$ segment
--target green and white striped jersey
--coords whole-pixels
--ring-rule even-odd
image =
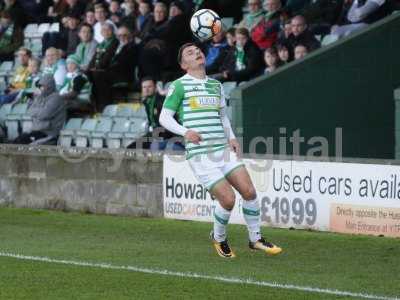
[[[169,88],[168,94],[163,106],[165,108],[177,112],[181,125],[197,132],[201,135],[202,141],[198,145],[185,140],[188,159],[198,154],[203,154],[221,150],[228,146],[227,138],[223,126],[220,114],[221,108],[225,106],[225,98],[222,86],[219,81],[206,77],[203,81],[187,74],[172,83]]]

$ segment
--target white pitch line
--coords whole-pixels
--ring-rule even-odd
[[[151,274],[162,275],[186,278],[193,278],[209,280],[230,283],[243,284],[290,290],[294,290],[313,293],[327,294],[339,296],[346,296],[365,299],[388,300],[400,300],[400,298],[362,293],[357,293],[353,292],[330,289],[319,288],[289,284],[281,284],[273,282],[262,281],[258,281],[250,278],[246,279],[241,278],[217,276],[186,272],[178,272],[166,270],[161,270],[146,268],[131,266],[120,266],[107,263],[94,263],[82,261],[53,259],[46,257],[29,256],[4,252],[0,252],[0,257],[7,257],[22,260],[36,261],[50,263],[88,267],[117,270],[123,270]]]

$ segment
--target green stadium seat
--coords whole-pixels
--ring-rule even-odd
[[[106,136],[106,143],[108,148],[116,149],[121,148],[122,144],[122,140],[124,136],[124,134],[129,132],[130,128],[132,122],[128,119],[127,119],[120,118],[116,119],[112,128],[111,132],[107,133]]]
[[[71,147],[78,130],[82,128],[83,119],[79,118],[71,118],[65,125],[63,129],[60,133],[60,136],[58,140],[58,144],[63,147]]]
[[[24,34],[25,38],[31,38],[35,37],[38,30],[38,25],[33,23],[30,24],[29,24],[25,27]]]
[[[78,147],[87,147],[89,144],[91,133],[96,129],[97,123],[100,121],[97,119],[86,119],[83,123],[81,128],[77,130],[76,129],[75,141],[75,145]]]
[[[226,30],[230,29],[232,26],[233,28],[234,18],[229,17],[225,17],[221,19],[221,21],[223,25]]]
[[[28,105],[25,103],[19,103],[19,104],[14,105],[11,111],[7,116],[5,123],[7,128],[7,136],[9,140],[13,140],[17,138],[18,137],[20,133],[20,129],[22,121],[22,116],[26,114],[27,113]]]
[[[107,133],[111,132],[111,131],[113,124],[113,120],[109,118],[100,118],[96,126],[95,130],[91,133],[90,138],[90,146],[93,148],[103,148],[105,144],[105,138],[106,140]]]

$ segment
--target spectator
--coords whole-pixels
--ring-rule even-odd
[[[24,89],[20,91],[15,101],[16,102],[24,102],[28,100],[29,99],[33,99],[33,98],[36,93],[37,96],[39,89],[37,88],[37,84],[39,81],[41,76],[40,67],[41,61],[37,58],[33,58],[33,57],[29,59],[28,68],[28,70],[29,74],[26,80],[26,84]]]
[[[112,0],[110,3],[109,9],[110,13],[110,20],[118,27],[123,17],[123,12],[120,6],[120,4],[118,0]]]
[[[83,1],[84,0],[65,0],[66,4],[67,4],[66,9],[64,13],[61,17],[62,17],[62,24],[64,24],[64,26],[68,22],[68,18],[71,14],[72,15],[80,17],[83,16],[85,11],[86,5]]]
[[[293,54],[290,52],[290,47],[288,47],[288,45],[284,43],[280,43],[276,45],[277,49],[277,50],[279,58],[282,63],[282,64],[286,64],[292,61]]]
[[[6,95],[0,95],[0,105],[7,103],[13,102],[17,96],[20,91],[25,88],[27,84],[27,80],[29,76],[28,64],[32,54],[30,50],[26,48],[20,48],[18,52],[18,59],[21,65],[17,68],[9,86],[6,91]]]
[[[18,48],[22,46],[23,42],[23,33],[21,28],[15,23],[11,17],[10,13],[7,11],[2,11],[0,14],[1,18],[0,23],[0,62],[8,60],[14,60],[14,53]]]
[[[164,26],[168,20],[168,15],[167,6],[162,2],[158,2],[154,5],[153,16],[154,17],[148,19],[143,25],[143,28],[139,35],[140,40],[144,41],[144,43],[145,43],[153,38],[153,32],[157,31],[158,30]]]
[[[65,62],[63,59],[61,59],[60,51],[53,47],[51,47],[46,50],[45,55],[45,62],[43,71],[43,75],[48,75],[48,74],[53,76],[56,84],[57,89],[61,88],[64,82],[65,78],[67,72]]]
[[[226,33],[222,30],[220,33],[213,37],[211,41],[207,43],[206,48],[206,74],[212,74],[217,73],[225,58],[230,48],[227,42],[226,37]]]
[[[306,45],[300,44],[299,44],[295,46],[294,51],[295,60],[298,60],[303,58],[307,55],[309,51]]]
[[[248,3],[249,12],[248,14],[244,16],[243,20],[237,25],[238,28],[243,27],[247,29],[248,29],[250,33],[253,29],[264,17],[265,12],[262,8],[262,4],[261,0],[249,0]]]
[[[97,4],[95,7],[95,18],[97,22],[94,26],[94,39],[95,39],[97,43],[102,43],[104,39],[102,32],[103,25],[106,23],[110,24],[113,28],[114,33],[116,31],[116,27],[114,23],[107,19],[107,12],[105,6],[102,4]]]
[[[239,82],[243,81],[247,81],[261,74],[264,65],[261,50],[251,41],[248,30],[244,28],[237,28],[235,36],[236,40],[236,44],[235,48],[231,48],[226,57],[220,71],[222,71],[222,76],[221,80],[228,81],[235,81]]]
[[[12,20],[16,27],[20,28],[24,28],[26,26],[27,22],[27,16],[26,16],[24,11],[20,4],[17,0],[5,0],[4,3],[3,11],[7,12],[10,16],[11,21]]]
[[[235,47],[235,41],[236,43],[235,36],[235,28],[231,28],[226,32],[226,36],[227,42],[230,48],[231,47]]]
[[[265,6],[265,10],[267,11],[263,19],[255,26],[251,32],[251,36],[252,40],[256,43],[259,48],[263,50],[269,48],[273,46],[277,39],[278,33],[280,29],[281,15],[282,11],[281,10],[282,7],[281,0],[267,0],[264,2]]]
[[[264,52],[264,60],[266,67],[264,71],[264,74],[268,75],[274,72],[281,64],[277,51],[274,47],[273,47],[266,49]]]
[[[79,36],[79,28],[80,16],[76,14],[72,13],[65,19],[67,19],[66,24],[66,29],[64,33],[63,34],[63,44],[64,44],[62,48],[66,53],[66,55],[69,55],[75,52],[78,45],[80,41]]]
[[[340,21],[340,26],[332,26],[332,34],[338,35],[339,37],[348,35],[357,30],[361,29],[374,22],[383,18],[391,13],[390,4],[387,0],[354,0],[347,2],[343,9],[343,16]],[[348,6],[351,4],[350,8]]]
[[[93,27],[96,23],[96,20],[94,10],[87,10],[85,14],[85,22],[91,26]]]
[[[31,104],[28,108],[27,114],[31,116],[32,120],[32,132],[23,134],[16,139],[13,143],[20,144],[26,144],[37,143],[38,140],[45,141],[53,140],[57,137],[65,122],[66,116],[65,105],[63,100],[58,93],[56,89],[56,84],[52,75],[44,75],[38,82],[41,92],[38,96],[36,96]]]
[[[124,12],[122,17],[120,21],[120,24],[128,27],[132,33],[136,36],[138,33],[138,23],[137,19],[138,11],[138,4],[134,1],[133,0],[128,3],[124,4],[128,4],[129,8],[122,11]]]
[[[68,7],[66,0],[53,0],[53,5],[50,5],[48,8],[46,21],[51,22],[60,22],[62,18],[62,16],[66,13],[67,9],[67,5]]]
[[[80,43],[76,49],[75,54],[79,62],[79,68],[83,71],[87,71],[90,62],[96,53],[97,43],[93,38],[93,28],[89,24],[85,23],[81,25],[79,32]]]
[[[135,0],[125,0],[121,7],[123,9],[125,17],[126,16],[127,16],[131,14],[131,13],[135,13],[136,9],[136,5]]]
[[[79,66],[79,61],[78,57],[74,55],[70,55],[66,60],[67,64],[67,68],[68,72],[63,86],[60,90],[60,94],[66,103],[67,110],[73,113],[76,112],[86,111],[90,111],[90,106],[91,84],[86,76],[80,71]]]
[[[291,26],[292,34],[288,37],[288,42],[292,50],[298,44],[305,45],[310,52],[320,47],[320,43],[315,37],[307,28],[306,20],[303,16],[299,15],[292,18],[291,22]]]
[[[141,85],[142,93],[142,101],[145,106],[149,124],[149,133],[146,137],[152,137],[153,132],[155,138],[160,138],[163,140],[152,140],[150,146],[145,143],[144,148],[149,148],[149,147],[153,150],[164,150],[168,147],[169,149],[176,150],[184,150],[184,148],[180,142],[171,143],[171,145],[168,145],[169,140],[172,138],[177,138],[177,136],[161,127],[159,119],[163,104],[165,99],[160,95],[156,91],[156,84],[154,80],[150,77],[146,77],[142,79]]]
[[[139,32],[142,30],[143,26],[151,16],[152,6],[150,1],[148,0],[142,0],[139,4],[139,9],[138,7],[139,14],[137,20],[137,28]]]
[[[278,35],[278,39],[277,42],[280,43],[285,43],[289,38],[289,37],[292,33],[291,20],[289,19],[287,20],[284,21],[286,22],[280,23],[283,24],[283,29],[281,25],[281,29]]]

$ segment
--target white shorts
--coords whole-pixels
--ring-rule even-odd
[[[202,185],[209,190],[210,190],[219,182],[224,179],[236,169],[244,165],[244,163],[238,160],[237,155],[228,148],[218,151],[205,154],[200,154],[194,156],[188,160],[190,166],[193,171],[195,176]]]

